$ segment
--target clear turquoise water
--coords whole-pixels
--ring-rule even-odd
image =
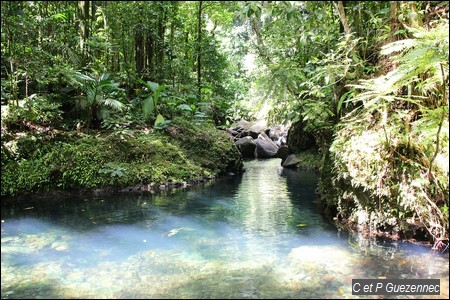
[[[365,298],[351,295],[351,278],[440,278],[443,292],[438,298],[448,298],[449,255],[436,255],[429,248],[398,243],[376,242],[345,234],[323,219],[315,203],[316,176],[310,171],[283,170],[278,159],[249,161],[245,163],[246,172],[242,175],[218,180],[206,186],[155,194],[135,194],[119,193],[94,197],[73,197],[55,200],[2,205],[1,242],[1,297],[5,298]]]

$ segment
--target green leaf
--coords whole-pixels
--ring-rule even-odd
[[[159,84],[154,82],[148,81],[146,85],[148,87],[155,93],[158,90]]]
[[[155,121],[154,126],[159,126],[157,125],[165,121],[164,117],[160,114],[158,114]]]
[[[185,104],[181,104],[177,106],[178,109],[186,111],[192,111],[192,109],[189,105]]]
[[[189,100],[197,100],[197,96],[193,94],[189,94],[185,97]]]
[[[337,107],[337,112],[338,114],[341,110],[342,105],[344,101],[345,100],[346,100],[349,94],[347,93],[345,93],[345,94],[341,96],[338,102]]]
[[[118,110],[122,110],[122,109],[124,106],[125,105],[121,102],[117,100],[109,98],[105,99],[104,99],[103,103],[108,106],[109,106]]]
[[[56,13],[56,14],[51,16],[50,19],[54,19],[56,21],[63,21],[67,20],[67,16],[65,14],[61,13]]]
[[[155,108],[154,103],[153,97],[149,96],[151,97],[146,98],[143,103],[143,107],[142,107],[145,118],[148,119],[153,116]]]
[[[76,77],[79,79],[88,81],[93,82],[97,81],[93,78],[78,72],[75,72],[74,75]]]
[[[147,82],[144,81],[140,79],[138,79],[138,83],[139,82],[145,86],[149,89],[154,93],[155,93],[159,86],[159,84],[154,82],[149,81]]]
[[[261,8],[258,7],[255,12],[257,18],[260,18],[261,16]]]

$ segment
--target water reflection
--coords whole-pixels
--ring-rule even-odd
[[[276,169],[279,164],[271,164],[272,168],[272,172],[268,172],[257,160],[247,163],[247,171],[243,176],[242,182],[234,198],[236,209],[237,218],[242,222],[242,226],[250,235],[257,234],[262,234],[269,238],[278,236],[280,233],[289,231],[289,227],[287,223],[287,217],[291,217],[293,208],[289,198],[284,178],[278,176]]]
[[[351,295],[351,278],[441,278],[441,290],[448,290],[448,256],[436,256],[425,248],[391,243],[371,242],[355,236],[344,236],[322,218],[313,200],[317,180],[312,172],[281,169],[278,159],[246,162],[246,171],[242,176],[232,177],[215,182],[209,187],[194,187],[181,192],[166,192],[162,194],[116,194],[92,197],[74,197],[51,201],[38,201],[14,204],[3,203],[1,234],[1,298],[319,298],[362,298]],[[446,298],[448,291],[440,296]]]

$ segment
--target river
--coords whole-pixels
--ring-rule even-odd
[[[449,256],[432,252],[429,248],[400,242],[372,241],[340,231],[321,216],[314,193],[318,177],[311,171],[282,169],[279,159],[255,160],[245,162],[246,172],[241,175],[220,179],[206,185],[158,193],[120,193],[91,196],[73,196],[56,199],[15,203],[2,202],[1,219],[1,298],[221,298],[379,298],[379,296],[352,296],[352,279],[396,278],[401,279],[440,279],[441,296],[418,296],[424,298],[448,298],[449,274]]]

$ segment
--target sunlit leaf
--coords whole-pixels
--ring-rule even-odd
[[[164,117],[160,114],[158,114],[155,121],[154,126],[159,126],[157,125],[165,121]]]

